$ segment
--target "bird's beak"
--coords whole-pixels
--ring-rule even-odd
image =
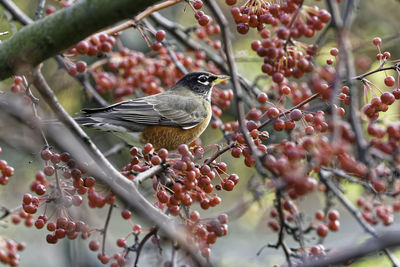
[[[222,82],[230,79],[230,76],[224,75],[218,75],[215,77],[217,77],[212,83],[212,85],[218,84]]]

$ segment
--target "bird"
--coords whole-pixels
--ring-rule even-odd
[[[211,95],[213,86],[231,78],[225,75],[217,75],[206,72],[192,72],[183,76],[175,85],[161,93],[144,97],[124,101],[103,108],[87,109],[83,109],[81,113],[81,117],[74,118],[80,125],[112,133],[122,139],[130,145],[135,146],[151,143],[155,150],[163,148],[170,150],[176,150],[180,144],[189,144],[198,138],[204,131],[208,125],[212,116],[211,101]]]

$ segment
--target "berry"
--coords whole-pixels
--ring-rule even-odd
[[[159,30],[158,32],[157,30],[155,37],[158,42],[162,42],[164,39],[166,35],[165,31],[163,30]]]
[[[395,80],[393,76],[387,76],[384,80],[385,85],[389,87],[393,86],[395,84]]]
[[[131,217],[131,212],[128,210],[123,210],[121,213],[122,218],[126,219],[130,219]]]
[[[200,0],[195,0],[193,3],[193,7],[198,10],[202,8],[203,4],[204,3]]]
[[[390,105],[394,103],[395,101],[395,97],[392,93],[386,92],[384,92],[381,96],[380,98],[382,102],[383,103],[387,105]]]
[[[43,149],[45,150],[42,150],[40,154],[42,159],[46,161],[50,160],[52,156],[52,152],[48,149]]]
[[[328,227],[326,225],[322,224],[320,224],[317,228],[316,230],[318,235],[321,237],[326,237],[328,233]]]
[[[339,51],[337,48],[332,48],[330,51],[330,53],[331,55],[336,57],[337,55],[338,57]]]
[[[201,16],[198,20],[198,22],[201,26],[205,26],[209,24],[210,22],[210,17],[206,15]]]
[[[126,245],[126,240],[122,238],[119,238],[116,243],[118,247],[125,247]]]
[[[78,53],[84,55],[82,54],[87,54],[89,51],[89,43],[86,41],[81,41],[76,45],[76,49]]]
[[[227,191],[232,191],[235,185],[235,183],[231,180],[228,179],[226,180],[222,183],[222,188]]]
[[[328,216],[329,220],[334,221],[339,219],[339,212],[336,210],[332,210],[328,212]]]
[[[100,243],[96,240],[93,240],[89,242],[89,249],[92,251],[98,251],[100,247]]]
[[[328,228],[332,231],[338,231],[340,226],[340,222],[337,220],[331,220],[328,224]]]
[[[87,66],[86,62],[82,61],[78,61],[76,64],[76,67],[77,71],[81,73],[86,71]]]
[[[200,215],[198,211],[192,211],[189,216],[190,220],[191,220],[195,222],[196,222],[200,219]]]
[[[382,42],[381,38],[377,37],[373,38],[373,44],[376,46],[380,46]]]
[[[295,121],[299,121],[303,116],[302,112],[298,109],[293,109],[290,113],[289,115],[291,120]]]
[[[257,97],[257,101],[261,104],[263,104],[268,101],[268,97],[267,94],[263,93],[259,94]]]

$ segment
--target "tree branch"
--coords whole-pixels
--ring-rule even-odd
[[[89,35],[103,28],[113,24],[138,12],[156,2],[156,0],[137,0],[133,5],[131,0],[108,0],[98,1],[82,0],[71,6],[46,17],[23,28],[11,37],[0,44],[0,79],[6,79],[14,73],[21,73],[26,72],[36,65],[68,48]],[[14,15],[27,23],[31,20],[19,13]],[[10,7],[14,4],[6,0],[1,0],[1,3]]]
[[[400,230],[387,232],[377,237],[372,237],[368,239],[364,242],[360,244],[343,247],[330,253],[326,256],[321,258],[314,259],[307,261],[298,267],[313,267],[334,266],[338,266],[344,263],[360,258],[367,256],[369,254],[374,253],[378,251],[390,248],[398,247],[400,244]]]

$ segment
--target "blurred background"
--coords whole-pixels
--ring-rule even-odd
[[[241,159],[235,161],[228,155],[222,158],[228,165],[228,172],[236,173],[241,177],[238,186],[231,192],[222,191],[218,194],[223,200],[222,204],[206,211],[201,211],[203,217],[214,217],[223,212],[231,213],[228,235],[220,239],[212,246],[211,259],[218,266],[270,266],[284,264],[285,260],[281,249],[264,248],[258,256],[257,253],[265,244],[277,242],[277,234],[271,231],[267,224],[274,194],[272,192],[265,194],[257,201],[252,201],[252,195],[248,189],[250,181],[255,174],[253,169],[247,168]],[[351,39],[358,73],[363,73],[378,67],[379,63],[375,58],[377,52],[371,38],[378,36],[383,39],[382,49],[391,53],[393,61],[400,58],[400,24],[398,20],[400,9],[400,2],[393,0],[359,1],[357,15],[351,29]],[[4,150],[0,157],[15,168],[15,175],[10,180],[9,185],[0,187],[0,206],[11,208],[18,206],[21,202],[23,194],[29,191],[29,186],[38,170],[43,169],[43,163],[38,156],[43,146],[38,133],[4,112],[0,121],[0,147]],[[55,245],[47,244],[45,238],[47,230],[11,224],[7,219],[0,224],[0,234],[16,240],[26,242],[27,247],[21,254],[21,266],[98,266],[97,254],[87,250],[88,240],[62,240]],[[72,116],[83,108],[97,106],[94,102],[86,98],[82,92],[82,86],[64,70],[59,68],[54,60],[50,59],[43,65],[43,73],[62,104]],[[250,30],[249,34],[242,36],[237,33],[230,14],[230,9],[223,0],[218,2],[232,25],[234,50],[239,73],[252,82],[261,72],[262,61],[250,48],[251,41],[259,38],[257,32]],[[340,229],[337,233],[330,233],[323,244],[328,248],[344,246],[362,242],[367,237],[352,217],[338,204],[334,207],[341,212]],[[303,218],[306,225],[313,220],[315,211],[324,207],[325,199],[323,194],[316,192],[296,201],[304,213]],[[87,219],[92,227],[103,228],[107,209],[90,209],[85,198],[84,203],[79,209],[70,210],[74,217]],[[182,3],[160,12],[166,17],[187,27],[196,26],[192,11]],[[110,223],[109,240],[115,240],[129,232],[131,227],[126,221],[122,221],[119,216],[122,206],[118,204],[121,208],[115,209],[113,218]],[[121,37],[122,42],[128,47],[146,53],[151,50],[135,29],[127,29]],[[90,131],[86,131],[103,152],[121,141],[111,135]],[[338,45],[331,30],[323,41],[316,62],[324,66],[330,50]],[[0,6],[0,32],[10,31],[8,35],[0,36],[3,41],[9,37],[22,26],[17,22],[9,23],[6,12]],[[214,130],[210,126],[201,137],[203,146],[224,142],[220,130]],[[31,17],[33,17],[39,1],[33,0],[15,0],[16,4]],[[140,266],[158,266],[156,250],[150,249],[148,253],[144,252],[140,260]],[[129,161],[129,147],[109,158],[114,165],[120,168]],[[385,257],[364,259],[352,266],[391,266]],[[354,203],[364,190],[359,185],[345,185],[346,195]],[[398,120],[399,108],[393,106],[382,119],[387,120]],[[12,95],[10,91],[12,79],[0,82],[0,89],[5,96]],[[384,72],[368,77],[379,87],[383,87]],[[151,183],[146,183],[139,189],[151,199],[153,194]],[[226,111],[221,119],[225,121],[231,121],[236,117],[232,107]],[[46,118],[53,117],[42,100],[40,106],[40,115]],[[305,0],[305,5],[316,5],[325,9],[324,1]],[[308,245],[317,244],[318,237],[312,234],[305,239]],[[267,90],[270,79],[262,79],[257,83],[261,89]],[[285,133],[277,135],[272,134],[269,143],[284,138]],[[107,251],[117,250],[115,243],[110,241],[107,245]],[[397,215],[395,222],[389,229],[400,228]],[[143,223],[139,216],[133,215],[133,222]],[[243,201],[250,204],[242,210],[240,205]],[[82,57],[90,64],[95,58]],[[56,138],[64,138],[61,128]],[[210,155],[216,148],[211,148],[205,151]],[[103,95],[107,100],[112,101],[111,95]],[[53,4],[58,9],[59,5],[48,0],[48,4]],[[289,246],[297,246],[294,242],[288,242]],[[175,44],[177,50],[181,49],[180,44]],[[156,246],[150,242],[147,247]],[[169,257],[171,251],[164,252]],[[378,225],[379,231],[384,228]],[[260,182],[257,178],[252,182]],[[151,226],[144,223],[143,227]],[[400,259],[400,252],[396,254]],[[306,43],[313,42],[308,39]]]

